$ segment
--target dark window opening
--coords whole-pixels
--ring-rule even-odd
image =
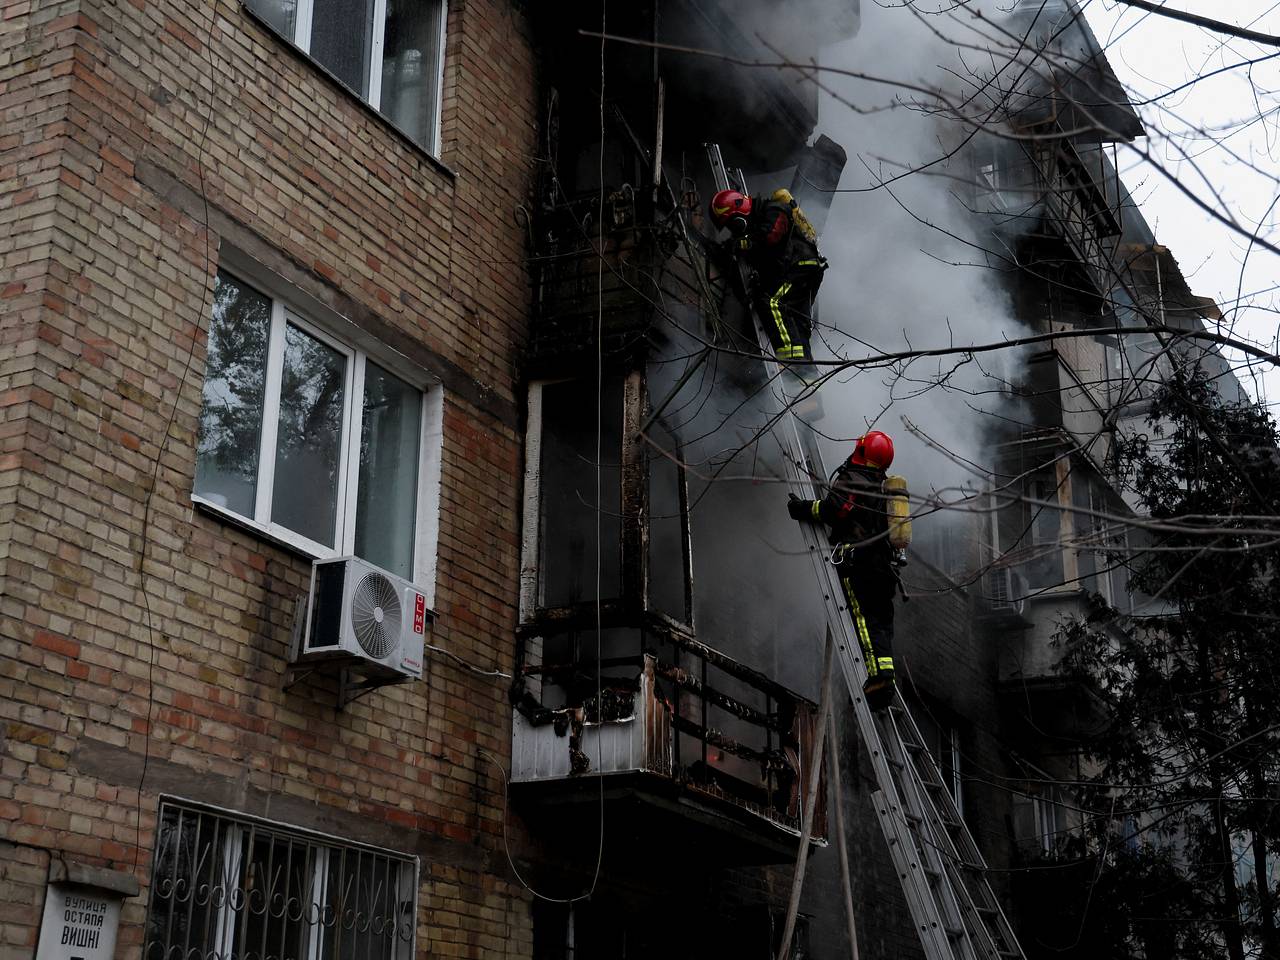
[[[621,540],[621,464],[622,391],[620,379],[607,379],[599,396],[591,381],[571,381],[549,384],[542,387],[542,409],[539,560],[541,608],[562,607],[599,598],[615,598],[620,594]]]

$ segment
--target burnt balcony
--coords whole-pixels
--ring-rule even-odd
[[[540,241],[536,265],[535,308],[529,361],[542,376],[581,369],[585,356],[594,355],[598,336],[604,354],[615,361],[644,354],[668,310],[678,303],[704,307],[710,288],[696,280],[702,260],[695,241],[686,236],[674,217],[664,215],[655,223],[655,211],[626,183],[604,195],[564,198],[543,210],[539,220]]]
[[[536,241],[536,310],[530,356],[517,673],[514,685],[512,797],[533,838],[565,847],[583,837],[604,792],[614,819],[640,856],[649,844],[688,843],[722,864],[780,863],[795,859],[817,708],[793,688],[810,683],[801,655],[775,656],[818,634],[799,595],[776,590],[793,559],[773,552],[745,562],[772,524],[781,537],[795,534],[794,523],[773,502],[774,487],[712,484],[702,470],[715,453],[689,416],[696,409],[712,413],[716,397],[688,398],[706,388],[705,342],[730,342],[751,319],[728,303],[726,280],[709,267],[706,231],[700,221],[708,192],[707,171],[646,181],[654,159],[618,111],[611,112],[603,152],[585,152],[615,185],[574,195],[564,180],[545,180],[531,231]],[[748,382],[762,370],[748,357],[718,374]],[[814,843],[825,842],[824,786],[818,786]],[[755,668],[759,663],[788,678],[790,687]],[[727,390],[729,413],[744,406]],[[696,565],[713,574],[693,581]]]
[[[614,625],[635,620],[616,605],[603,609],[599,643],[589,622],[596,614],[583,608],[579,617],[550,617],[527,629],[513,728],[512,792],[533,822],[550,821],[566,830],[593,810],[602,789],[612,802],[625,805],[628,821],[644,840],[687,840],[727,864],[785,862],[794,858],[805,801],[817,712],[817,705],[695,639],[675,622],[658,614],[642,616],[640,629]],[[813,840],[825,844],[825,781],[819,782]]]
[[[1108,196],[1107,179],[1117,176],[1102,150],[1083,153],[1065,140],[1050,138],[1033,144],[1026,149],[1036,176],[1035,190],[1044,197],[1046,222],[1058,232],[1082,268],[1089,281],[1099,292],[1107,292],[1114,284],[1114,267],[1112,260],[1123,228]]]

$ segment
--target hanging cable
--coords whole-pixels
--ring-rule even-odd
[[[143,759],[136,790],[135,839],[132,869],[137,870],[140,853],[143,788],[148,774],[152,738],[151,725],[155,703],[154,672],[156,653],[156,643],[152,611],[148,594],[146,564],[150,540],[152,508],[162,462],[181,398],[190,373],[201,324],[207,307],[210,285],[208,276],[213,263],[210,236],[210,206],[206,190],[204,156],[208,133],[214,111],[215,85],[215,68],[211,45],[215,14],[211,13],[203,44],[208,73],[209,100],[194,157],[204,215],[205,253],[201,283],[202,293],[181,376],[156,454],[151,475],[151,482],[145,497],[139,550],[138,587],[146,613],[145,625],[147,634],[147,705],[143,734]]]
[[[599,189],[598,194],[597,295],[595,377],[596,387],[595,519],[596,523],[595,583],[596,681],[596,715],[598,723],[603,721],[602,630],[602,551],[601,546],[603,511],[603,309],[604,231],[603,212],[605,197],[604,164],[605,138],[605,28],[607,21],[607,0],[601,0],[601,40],[600,49],[599,128],[600,140],[598,162]],[[508,802],[509,778],[506,770],[495,756],[482,748],[478,748],[479,754],[500,769],[503,783],[503,846],[508,863],[517,881],[536,899],[553,903],[570,904],[589,899],[597,888],[602,868],[605,839],[605,792],[602,766],[603,752],[603,737],[597,737],[597,778],[599,786],[598,842],[596,860],[590,885],[584,893],[571,897],[553,897],[536,890],[520,873],[511,854],[508,838]]]

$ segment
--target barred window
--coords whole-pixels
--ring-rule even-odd
[[[147,918],[144,960],[408,960],[414,956],[417,858],[244,816],[166,799],[160,808]]]

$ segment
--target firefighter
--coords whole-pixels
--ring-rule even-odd
[[[897,497],[886,494],[887,472],[895,454],[891,438],[874,429],[858,439],[853,452],[836,471],[828,493],[822,500],[803,500],[792,494],[787,508],[791,518],[805,522],[820,522],[828,526],[833,547],[831,559],[838,572],[867,671],[864,692],[869,706],[876,711],[888,706],[894,694],[894,664],[892,650],[894,626],[894,598],[899,586],[897,567],[901,562],[899,550],[891,541],[891,533],[896,533],[902,521],[891,518]],[[899,485],[895,489],[905,489],[905,483],[895,477]]]
[[[818,252],[816,233],[787,189],[779,189],[768,197],[751,197],[734,190],[721,190],[711,200],[710,211],[713,222],[731,233],[730,248],[751,270],[750,299],[770,340],[778,361],[808,365],[812,359],[810,347],[813,303],[828,263]]]

